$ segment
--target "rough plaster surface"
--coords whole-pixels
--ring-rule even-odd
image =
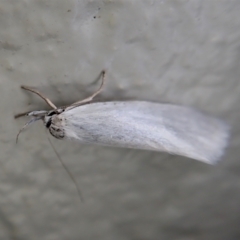
[[[0,123],[1,132],[0,139],[1,166],[0,183],[0,239],[35,240],[87,239],[112,240],[134,239],[138,240],[153,239],[201,240],[205,239],[230,240],[240,239],[239,221],[240,191],[239,129],[240,89],[239,79],[240,71],[240,14],[240,0],[220,0],[126,1],[28,0],[19,1],[9,0],[1,0],[0,5],[0,70],[1,74],[0,103],[1,114]],[[67,104],[87,96],[98,87],[96,80],[102,68],[107,70],[107,78],[105,87],[99,99],[137,99],[182,104],[192,106],[224,119],[232,126],[232,135],[230,143],[222,162],[216,166],[210,166],[186,158],[153,152],[86,146],[53,140],[57,149],[80,185],[85,199],[85,203],[80,203],[73,184],[59,163],[48,142],[42,123],[37,123],[21,135],[17,146],[14,138],[26,119],[14,120],[13,115],[18,112],[35,109],[46,109],[45,103],[36,97],[19,89],[20,84],[35,86],[48,95],[56,104]]]

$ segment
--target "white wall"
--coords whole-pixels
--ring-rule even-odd
[[[1,169],[0,174],[0,239],[77,239],[121,240],[126,239],[239,239],[239,204],[240,200],[239,187],[239,143],[240,57],[240,1],[236,0],[151,1],[147,0],[124,1],[31,0],[17,1],[1,0],[0,5],[0,109],[1,113],[0,124],[1,131],[0,138]],[[232,126],[232,136],[229,147],[221,163],[216,166],[210,166],[186,158],[153,152],[86,146],[53,140],[54,144],[81,187],[86,202],[80,204],[73,184],[60,164],[49,143],[42,122],[25,131],[20,137],[18,145],[14,144],[16,135],[27,119],[14,120],[13,115],[22,111],[46,108],[45,103],[36,96],[27,93],[20,89],[21,84],[34,86],[45,93],[58,105],[70,103],[88,95],[96,89],[99,83],[94,82],[102,69],[107,69],[106,82],[104,90],[98,99],[112,100],[123,99],[138,99],[189,105],[224,119]]]

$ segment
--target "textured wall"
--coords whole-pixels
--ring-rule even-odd
[[[136,239],[225,240],[240,239],[239,223],[240,219],[239,143],[240,87],[239,80],[240,62],[240,0],[215,0],[131,1],[107,0],[103,1],[51,0],[1,0],[0,5],[0,91],[1,129],[0,142],[1,165],[0,176],[0,239],[32,240],[37,239],[57,240],[66,239],[90,239],[109,240]],[[102,68],[107,70],[106,85],[99,99],[138,99],[189,105],[224,119],[232,126],[232,135],[229,146],[222,162],[215,166],[211,166],[182,157],[143,151],[87,146],[53,140],[54,144],[81,187],[86,203],[80,203],[73,184],[62,167],[48,142],[42,123],[37,123],[21,135],[17,146],[14,138],[26,119],[14,120],[13,115],[22,111],[46,108],[45,104],[36,96],[24,92],[18,87],[22,84],[36,86],[46,94],[58,105],[70,103],[88,95],[98,87],[95,81]]]

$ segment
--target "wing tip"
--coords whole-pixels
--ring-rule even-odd
[[[206,157],[207,158],[200,160],[202,161],[209,164],[214,165],[223,160],[223,156],[225,153],[229,143],[230,135],[230,126],[226,123],[222,121],[220,122],[221,128],[220,126],[219,131],[218,135],[219,135],[218,143],[216,143],[216,146],[211,155],[212,156]]]

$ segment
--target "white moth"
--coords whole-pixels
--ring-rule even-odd
[[[29,112],[25,115],[33,117],[30,121],[26,123],[19,133],[30,124],[38,120],[43,120],[44,125],[48,128],[50,133],[57,139],[65,139],[74,140],[80,143],[89,144],[93,144],[116,147],[132,148],[166,152],[187,157],[211,164],[215,163],[222,155],[227,144],[228,136],[228,126],[220,120],[206,115],[194,109],[182,106],[141,101],[122,101],[89,103],[103,88],[105,71],[102,71],[102,83],[99,89],[90,97],[72,104],[70,106],[57,108],[50,100],[35,90],[26,86],[22,86],[23,89],[30,91],[40,96],[54,110],[46,111],[35,111]],[[23,116],[23,114],[19,114],[15,117]]]

